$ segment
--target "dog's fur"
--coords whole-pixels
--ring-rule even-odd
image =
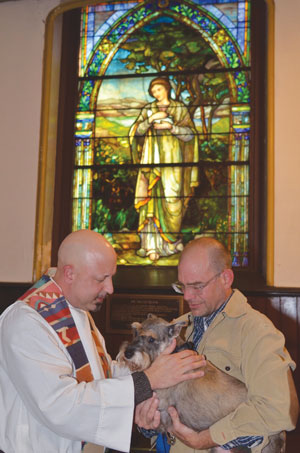
[[[185,381],[172,387],[165,389],[155,390],[160,401],[159,408],[161,415],[161,424],[158,431],[167,432],[171,426],[171,419],[167,410],[169,406],[174,406],[177,410],[182,423],[198,432],[205,429],[234,410],[237,406],[247,400],[247,390],[244,383],[220,370],[207,361],[204,371],[204,376],[197,379]],[[147,319],[141,323],[136,322],[132,324],[134,337],[131,343],[124,342],[117,357],[120,364],[129,368],[130,372],[141,371],[148,368],[155,359],[171,344],[172,340],[176,337],[178,345],[184,342],[179,336],[181,328],[187,324],[184,322],[170,323],[149,313]],[[285,453],[285,433],[270,436],[270,443],[262,449],[263,453]]]

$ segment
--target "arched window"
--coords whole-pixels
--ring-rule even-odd
[[[102,232],[113,245],[126,276],[132,266],[145,266],[144,275],[149,275],[149,285],[163,283],[169,274],[174,274],[179,254],[187,241],[203,235],[217,237],[232,251],[233,266],[244,274],[261,272],[264,221],[260,217],[264,200],[264,132],[265,6],[263,1],[202,0],[158,1],[103,2],[64,14],[64,38],[57,165],[55,216],[64,220],[60,225],[54,220],[53,253],[63,237],[72,230],[87,228]]]

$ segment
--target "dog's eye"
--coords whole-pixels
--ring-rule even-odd
[[[153,337],[148,337],[148,341],[149,343],[153,343],[155,341]]]

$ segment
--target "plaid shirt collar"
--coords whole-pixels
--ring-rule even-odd
[[[196,316],[193,317],[194,323],[201,318],[202,319],[203,319],[205,329],[205,331],[212,322],[217,315],[218,313],[222,312],[230,299],[233,293],[233,290],[225,302],[215,311],[206,317]]]
[[[194,331],[193,340],[196,350],[201,340],[204,333],[215,318],[217,314],[223,311],[226,305],[231,297],[233,293],[234,292],[232,292],[225,302],[215,311],[206,317],[196,316],[193,317],[194,327]]]

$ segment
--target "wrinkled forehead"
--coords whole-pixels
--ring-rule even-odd
[[[116,255],[114,250],[104,247],[100,250],[91,250],[87,253],[85,262],[92,266],[97,267],[97,269],[105,271],[116,267]]]
[[[200,281],[206,278],[212,270],[210,257],[208,253],[205,251],[190,250],[187,254],[183,256],[178,266],[178,279],[182,282],[182,278],[187,279],[187,278],[191,281]]]

